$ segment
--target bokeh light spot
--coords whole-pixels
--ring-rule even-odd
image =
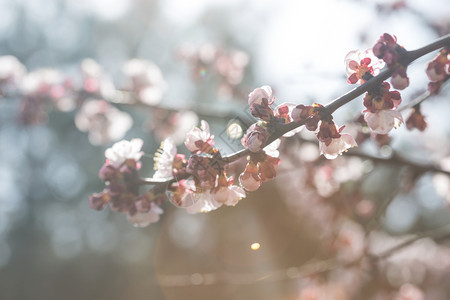
[[[259,250],[261,245],[259,245],[261,244],[256,242],[252,244],[251,244],[250,248],[254,251]]]

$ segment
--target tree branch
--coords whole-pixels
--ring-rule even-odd
[[[339,108],[377,86],[390,77],[396,69],[386,69],[376,76],[345,94],[335,99],[326,105],[324,106],[331,115],[334,112]],[[405,51],[400,60],[405,67],[418,58],[446,46],[450,47],[450,34],[448,34],[419,49],[411,51]],[[267,141],[267,145],[281,137],[286,133],[303,125],[304,125],[305,121],[293,122],[277,126]],[[437,168],[433,166],[425,166],[410,162],[402,158],[396,157],[389,161],[393,163],[409,164],[410,165],[415,164],[416,168],[449,174],[449,172]],[[221,157],[225,163],[230,163],[250,154],[251,152],[247,149],[243,149],[226,156]],[[149,184],[155,181],[151,178],[146,178],[141,180],[143,184]],[[172,182],[173,178],[164,180],[157,180],[156,184]],[[384,158],[371,157],[372,160],[386,162]],[[362,158],[366,155],[360,154]]]

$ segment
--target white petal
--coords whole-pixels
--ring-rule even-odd
[[[274,157],[278,157],[279,155],[279,151],[277,150],[281,142],[281,140],[279,139],[277,139],[270,144],[263,148],[264,152],[268,155]]]
[[[134,225],[132,226],[139,227],[145,227],[152,223],[158,222],[160,218],[159,215],[163,213],[163,211],[160,207],[153,203],[151,203],[151,208],[149,212],[145,213],[137,213],[132,216],[128,215],[127,216],[128,221]]]
[[[384,110],[374,113],[368,112],[363,116],[368,125],[371,131],[378,134],[386,134],[394,128],[394,126],[397,127],[402,123],[403,123],[403,119],[401,115],[398,111],[392,110]]]

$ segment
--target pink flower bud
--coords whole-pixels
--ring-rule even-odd
[[[281,160],[278,158],[272,157],[268,155],[267,155],[266,159],[258,164],[259,166],[259,174],[262,181],[267,181],[275,178],[276,176],[278,166]]]
[[[450,62],[450,57],[449,59],[450,54],[448,53],[447,49],[442,49],[436,56],[433,60],[428,63],[426,70],[427,75],[430,80],[430,81],[435,82],[443,80],[449,74]]]
[[[110,181],[116,179],[118,174],[117,170],[113,166],[108,164],[104,164],[100,170],[98,175],[101,180],[104,181]]]
[[[389,67],[393,65],[398,61],[399,57],[397,50],[396,50],[398,46],[396,42],[397,41],[395,36],[392,36],[386,33],[380,37],[380,38],[377,43],[373,46],[372,50],[375,56],[379,58],[384,60],[384,61],[388,66]]]
[[[241,141],[244,147],[248,148],[251,152],[259,152],[265,147],[269,134],[265,126],[259,125],[256,123],[252,125],[251,125],[247,131],[246,135],[243,137]]]
[[[260,88],[258,88],[253,91],[249,94],[248,105],[251,107],[256,104],[260,104],[259,105],[263,104],[263,103],[265,99],[268,104],[272,103],[274,99],[272,95],[272,90],[270,86],[266,85],[265,85]]]
[[[101,193],[94,194],[89,197],[89,206],[93,209],[98,210],[102,210],[106,206],[110,199],[109,195],[107,193],[103,192]]]
[[[406,69],[404,68],[398,68],[394,73],[392,76],[391,81],[392,84],[395,89],[402,90],[409,86],[409,79],[406,73]]]
[[[274,100],[272,93],[272,89],[266,85],[256,89],[249,94],[248,104],[250,108],[252,115],[255,117],[268,122],[272,119],[274,115],[273,111],[270,107]]]
[[[240,174],[239,179],[240,184],[244,187],[245,190],[250,191],[255,191],[260,187],[261,183],[261,179],[258,174],[258,168],[256,164],[250,161],[247,165],[243,173]]]

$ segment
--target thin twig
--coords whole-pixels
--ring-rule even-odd
[[[399,108],[398,111],[404,111],[408,109],[412,108],[419,105],[426,100],[432,96],[434,94],[432,94],[427,90],[417,97],[408,103],[404,106]],[[443,84],[447,82],[450,78],[450,77],[448,74],[443,81]],[[441,89],[443,88],[442,86]]]
[[[406,247],[423,238],[428,237],[438,241],[441,241],[450,238],[449,224],[446,225],[430,230],[420,233],[418,233],[413,237],[391,248],[384,251],[379,254],[373,255],[372,254],[373,258],[377,260],[386,258],[392,255],[396,252]]]

